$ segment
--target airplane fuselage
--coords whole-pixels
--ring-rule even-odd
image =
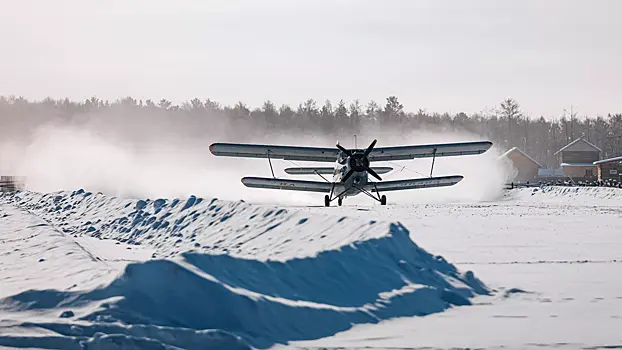
[[[343,180],[348,172],[350,172],[354,166],[361,165],[357,163],[358,159],[346,155],[341,152],[335,164],[335,169],[333,175],[333,182],[335,182],[335,193],[340,194],[339,197],[342,198],[354,196],[362,192],[359,188],[364,188],[368,181],[368,172],[364,170],[362,171],[358,171],[354,170],[352,175],[344,182]],[[359,152],[363,154],[363,151]]]

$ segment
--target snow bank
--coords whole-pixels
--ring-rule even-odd
[[[0,298],[8,296],[29,289],[39,288],[44,284],[47,288],[62,289],[71,289],[77,280],[81,282],[83,288],[92,288],[97,287],[101,280],[114,278],[117,271],[106,265],[97,257],[93,255],[71,237],[67,237],[43,220],[11,206],[0,204],[0,246],[2,250],[0,257]]]
[[[545,187],[525,188],[507,190],[503,192],[501,200],[552,203],[590,205],[618,205],[622,204],[622,189],[618,188],[600,187],[579,187],[557,186],[543,186]]]
[[[24,323],[19,326],[44,329],[63,339],[111,348],[133,345],[160,348],[206,349],[208,344],[225,344],[224,348],[264,348],[297,340],[318,339],[349,329],[353,324],[374,323],[395,317],[425,315],[442,311],[454,305],[469,305],[473,295],[488,293],[487,287],[470,272],[462,273],[441,257],[432,255],[419,247],[410,239],[408,230],[400,224],[318,214],[311,215],[296,211],[202,198],[142,200],[121,199],[80,191],[45,194],[23,192],[0,198],[41,218],[73,240],[85,236],[115,240],[128,248],[149,246],[155,250],[151,260],[128,263],[117,277],[96,288],[81,288],[79,283],[75,290],[50,289],[43,287],[23,291],[0,300],[0,312],[45,314],[53,311],[57,318],[43,322]],[[25,335],[0,337],[0,345],[24,344]],[[66,257],[65,263],[69,266],[78,262]],[[206,343],[205,336],[213,340]]]

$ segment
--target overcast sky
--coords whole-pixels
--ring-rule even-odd
[[[397,0],[355,1],[319,0],[224,0],[218,1],[196,0],[118,0],[0,0],[0,95],[20,95],[38,100],[47,96],[83,99],[94,95],[111,100],[125,96],[146,99],[168,98],[178,103],[195,97],[212,99],[231,105],[240,100],[255,108],[268,98],[279,105],[285,103],[294,106],[308,98],[352,101],[359,98],[364,104],[373,99],[382,104],[388,95],[397,95],[408,110],[477,112],[495,106],[507,96],[517,99],[525,111],[534,116],[558,116],[572,104],[581,115],[622,111],[622,1],[616,0],[507,0],[433,1]]]

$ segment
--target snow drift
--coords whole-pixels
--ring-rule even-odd
[[[5,297],[0,301],[0,312],[12,315],[48,315],[43,320],[15,323],[20,328],[46,330],[44,338],[15,334],[0,337],[0,345],[51,347],[54,342],[64,342],[63,348],[83,344],[96,344],[108,348],[130,344],[155,348],[264,348],[297,340],[318,339],[349,329],[355,324],[374,323],[395,317],[425,315],[442,311],[454,305],[469,305],[473,295],[489,293],[487,287],[470,272],[462,273],[441,257],[429,254],[410,239],[408,230],[400,224],[355,218],[320,215],[244,203],[192,197],[185,199],[129,200],[80,191],[44,194],[26,192],[0,197],[2,201],[22,210],[0,219],[5,227],[21,222],[13,216],[30,215],[46,223],[37,237],[61,235],[66,243],[54,242],[54,246],[75,244],[76,240],[86,236],[116,241],[130,249],[148,247],[154,252],[150,259],[130,262],[115,276],[100,279],[101,284],[94,287],[81,274],[76,274],[71,286],[49,288],[43,284]],[[86,263],[75,254],[53,256],[54,263],[96,271],[108,261],[85,249],[82,253],[93,257]],[[38,243],[44,265],[48,250]]]
[[[622,202],[622,189],[618,188],[602,187],[581,187],[559,186],[541,186],[543,187],[525,188],[507,190],[500,195],[502,200],[544,203],[577,204],[584,205],[588,204],[601,205],[620,205]]]

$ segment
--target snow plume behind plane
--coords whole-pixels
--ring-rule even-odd
[[[27,176],[27,189],[43,192],[82,188],[89,191],[129,197],[184,197],[190,195],[265,203],[300,205],[323,205],[323,194],[244,188],[239,179],[244,176],[271,176],[269,163],[264,159],[222,158],[213,156],[207,147],[214,142],[245,142],[332,147],[338,141],[347,148],[354,148],[354,135],[344,133],[341,137],[329,136],[319,133],[287,133],[279,131],[252,132],[243,126],[232,127],[226,123],[210,125],[208,132],[198,133],[191,119],[174,120],[170,118],[125,115],[112,113],[80,114],[71,121],[52,121],[27,128],[22,125],[0,142],[0,172]],[[495,146],[483,155],[473,156],[440,158],[436,160],[434,175],[460,174],[466,178],[454,187],[386,193],[391,203],[454,201],[461,200],[485,200],[497,194],[505,179],[505,171],[496,160],[500,153]],[[480,136],[452,131],[427,131],[425,127],[409,132],[369,127],[358,134],[358,147],[364,148],[374,139],[378,140],[377,147],[412,144],[455,142],[481,140]],[[415,160],[381,164],[394,167],[396,171],[382,176],[387,180],[429,176],[431,159]],[[277,160],[272,163],[277,177],[293,177],[283,172],[284,167],[320,164]],[[353,204],[372,205],[376,202],[365,196],[351,198]],[[303,179],[322,180],[317,177],[297,177]]]

